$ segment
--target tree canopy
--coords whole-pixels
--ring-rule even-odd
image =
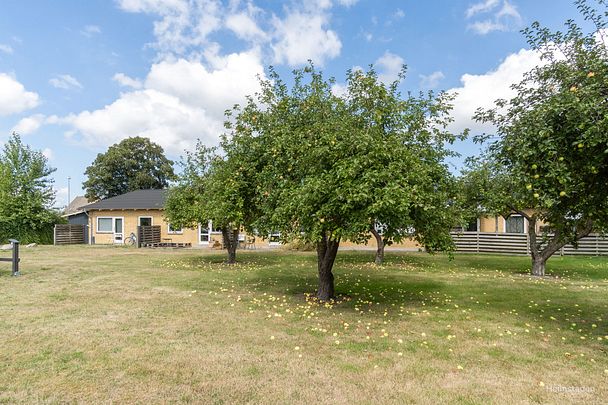
[[[235,129],[240,137],[232,139],[237,145],[243,142],[256,152],[256,204],[260,210],[254,225],[263,234],[280,232],[282,240],[302,239],[316,244],[318,256],[319,287],[317,296],[325,301],[335,296],[332,268],[341,239],[362,243],[367,240],[372,226],[376,223],[385,225],[387,237],[395,240],[411,233],[422,244],[430,250],[449,248],[452,244],[448,233],[453,223],[449,214],[450,175],[442,159],[450,153],[444,146],[456,138],[444,129],[449,121],[449,98],[444,94],[401,97],[397,90],[398,82],[388,86],[380,82],[373,69],[366,73],[354,71],[348,73],[346,95],[339,97],[332,92],[333,80],[325,80],[320,72],[311,65],[294,73],[294,84],[290,89],[274,71],[270,80],[262,82],[262,92],[250,98],[247,105],[236,109]]]
[[[534,275],[544,275],[545,261],[566,243],[575,243],[592,231],[605,231],[608,227],[608,113],[608,55],[605,30],[607,22],[605,11],[597,11],[585,1],[576,1],[577,6],[585,20],[592,23],[594,29],[586,34],[574,20],[567,21],[565,32],[553,32],[535,23],[523,31],[531,47],[542,55],[543,64],[526,74],[525,78],[514,87],[518,95],[509,100],[497,100],[496,108],[476,113],[477,120],[495,124],[497,138],[482,137],[490,142],[483,160],[473,165],[472,171],[479,180],[486,176],[483,205],[487,210],[504,214],[519,213],[528,220]],[[537,226],[540,222],[548,224],[539,239]],[[606,7],[605,2],[599,2],[601,7]]]
[[[33,150],[28,146],[22,143],[20,136],[13,133],[0,153],[0,241],[5,242],[12,237],[24,243],[52,243],[53,225],[61,220],[57,212],[51,209],[56,197],[53,188],[53,181],[49,176],[56,170],[48,166],[47,158],[40,152]]]
[[[106,152],[98,154],[95,160],[85,171],[87,179],[83,184],[85,195],[89,200],[103,199],[123,194],[131,191],[143,189],[165,189],[175,177],[173,166],[173,162],[165,157],[162,147],[152,142],[148,138],[138,137],[130,137],[117,144],[110,146]]]

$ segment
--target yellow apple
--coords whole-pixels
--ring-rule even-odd
[[[564,197],[566,194],[566,192],[564,191],[562,191],[559,193],[560,197]]]

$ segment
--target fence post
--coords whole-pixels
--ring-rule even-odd
[[[476,252],[479,253],[480,251],[480,233],[478,228],[476,236]]]
[[[13,246],[12,261],[12,276],[18,276],[20,275],[19,268],[19,241],[10,238],[9,243],[10,241]]]

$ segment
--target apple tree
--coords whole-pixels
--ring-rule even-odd
[[[207,224],[210,219],[215,227],[221,229],[223,242],[228,255],[227,264],[235,264],[239,232],[251,222],[255,207],[252,203],[255,189],[252,185],[253,176],[248,163],[256,160],[244,156],[252,151],[245,143],[232,143],[229,136],[223,136],[221,155],[216,148],[209,148],[198,142],[194,151],[187,153],[182,163],[183,171],[178,180],[178,184],[170,189],[166,204],[165,215],[169,222],[178,226],[195,227],[199,224]],[[230,150],[230,155],[225,154],[226,150]]]
[[[478,171],[483,166],[489,178],[485,207],[496,212],[520,214],[527,219],[532,261],[532,275],[544,276],[546,261],[565,244],[575,244],[592,231],[605,232],[608,228],[608,189],[606,181],[608,177],[608,55],[605,38],[607,21],[605,12],[599,12],[583,1],[577,1],[577,6],[583,17],[594,26],[588,34],[572,20],[568,21],[564,32],[553,32],[535,23],[524,31],[530,46],[542,56],[543,63],[525,75],[524,79],[513,87],[517,95],[509,100],[498,100],[494,109],[477,112],[476,120],[495,124],[497,137],[491,140],[483,160],[474,171]],[[540,222],[549,225],[540,228]]]
[[[333,80],[327,80],[312,65],[294,72],[294,86],[287,86],[274,71],[269,80],[262,82],[262,90],[242,108],[236,108],[235,115],[243,141],[250,145],[255,144],[259,215],[255,224],[257,229],[265,233],[280,232],[281,240],[301,239],[316,244],[319,281],[317,295],[321,301],[335,298],[333,266],[341,240],[365,243],[375,222],[385,225],[385,237],[397,240],[414,231],[414,237],[430,251],[451,247],[449,231],[453,224],[449,212],[450,176],[442,160],[445,155],[444,144],[454,138],[444,130],[449,109],[447,95],[401,98],[396,89],[398,84],[387,86],[381,83],[373,69],[366,73],[355,71],[348,74],[346,95],[338,96],[332,92]]]

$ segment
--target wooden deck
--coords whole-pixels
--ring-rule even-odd
[[[157,243],[150,243],[142,244],[142,247],[149,248],[187,248],[192,247],[192,243],[174,242],[159,242]]]

